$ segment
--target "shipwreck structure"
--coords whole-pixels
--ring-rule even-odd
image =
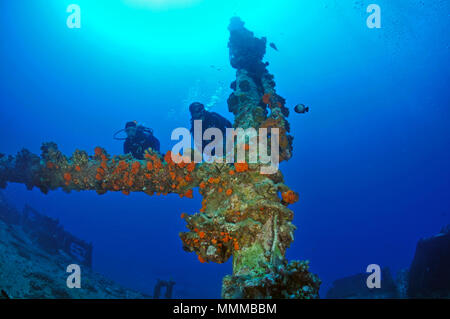
[[[62,154],[55,143],[44,143],[41,148],[42,154],[38,156],[24,149],[15,156],[0,155],[0,187],[4,188],[8,182],[23,183],[30,189],[37,186],[43,193],[60,188],[67,192],[93,190],[100,194],[110,191],[123,192],[126,196],[131,192],[144,192],[149,195],[175,193],[192,199],[194,188],[198,187],[203,199],[199,212],[192,214],[182,213],[181,217],[186,221],[188,231],[180,234],[184,250],[196,253],[200,262],[210,262],[223,263],[233,256],[233,274],[223,278],[222,298],[317,298],[320,280],[308,271],[308,261],[287,261],[285,257],[286,250],[294,239],[293,212],[287,207],[298,200],[298,194],[283,183],[283,174],[278,170],[276,174],[266,175],[259,173],[262,164],[243,162],[232,165],[221,163],[195,163],[188,157],[168,152],[162,157],[156,152],[149,151],[143,160],[137,160],[128,155],[110,156],[102,147],[96,147],[92,155],[78,149],[69,157]],[[234,128],[279,128],[279,160],[289,160],[292,156],[292,138],[289,134],[288,111],[283,98],[276,93],[274,78],[267,70],[268,63],[262,62],[266,49],[266,38],[256,38],[238,17],[233,17],[229,26],[230,35],[229,46],[231,66],[236,69],[236,80],[231,83],[232,93],[227,101],[229,109],[235,116]],[[238,147],[249,148],[245,142]]]
[[[92,259],[93,245],[75,236],[69,232],[56,220],[42,214],[30,206],[26,204],[22,212],[20,212],[8,204],[6,198],[0,192],[0,221],[4,222],[8,225],[15,225],[20,227],[29,237],[33,239],[40,248],[49,253],[56,254],[60,251],[64,252],[79,264],[92,268]]]

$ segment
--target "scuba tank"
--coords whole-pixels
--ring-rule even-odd
[[[153,135],[153,129],[146,127],[142,125],[138,125],[137,127],[137,131],[138,133],[142,133],[150,135]],[[128,137],[118,136],[118,135],[126,131],[126,129],[121,129],[119,130],[113,134],[113,139],[116,140],[126,140],[127,138]]]

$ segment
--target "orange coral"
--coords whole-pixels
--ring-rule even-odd
[[[55,164],[54,163],[49,161],[49,162],[46,163],[46,167],[49,169],[53,169],[55,166]]]
[[[247,171],[249,167],[248,168],[248,163],[244,162],[245,163],[235,163],[234,165],[237,172],[243,172]]]
[[[115,173],[117,173],[128,169],[129,167],[129,166],[126,161],[122,160],[120,160],[117,166]]]
[[[131,171],[133,174],[137,174],[139,171],[141,165],[140,162],[136,161],[137,162],[133,162],[132,166]]]
[[[267,93],[263,95],[262,100],[264,104],[270,104],[270,100],[271,96],[269,93]]]
[[[102,149],[99,147],[95,147],[94,152],[95,152],[95,156],[101,156],[103,153]]]
[[[169,151],[165,154],[164,159],[169,165],[174,164],[173,160],[172,159],[172,153],[173,152]]]
[[[192,172],[195,168],[196,165],[195,162],[192,162],[187,165],[187,170],[190,172]]]
[[[81,171],[81,167],[78,165],[76,165],[75,168],[76,171],[79,172]]]
[[[159,169],[162,168],[162,164],[160,160],[158,158],[157,160],[155,159],[153,163],[153,164],[155,168],[155,169]]]
[[[226,195],[229,196],[233,193],[232,189],[227,189],[226,191]]]
[[[220,177],[215,178],[211,177],[208,179],[209,184],[210,183],[211,184],[215,183],[213,184],[218,184],[220,181]]]
[[[198,259],[201,263],[205,263],[207,261],[201,257],[202,256],[198,255]]]
[[[234,175],[235,173],[235,171],[234,170],[230,170],[229,173],[229,175]]]
[[[72,177],[70,173],[66,172],[63,177],[65,178],[63,179],[67,182],[65,183],[69,183],[72,179]]]
[[[282,198],[284,202],[288,204],[292,204],[298,201],[299,197],[298,194],[291,190],[288,191],[283,193],[282,194]]]
[[[194,190],[190,189],[183,195],[189,198],[193,198],[193,191]]]
[[[98,167],[97,169],[97,173],[101,175],[104,175],[105,173],[104,169],[102,167]]]
[[[178,163],[178,167],[183,168],[187,165],[186,164],[182,159],[181,162]]]

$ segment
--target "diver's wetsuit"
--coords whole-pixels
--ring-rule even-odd
[[[194,120],[202,120],[202,137],[204,133],[208,128],[215,128],[220,129],[223,135],[224,146],[225,148],[226,134],[226,128],[232,128],[232,123],[222,116],[215,112],[202,111],[201,116],[193,117],[191,119],[191,133],[194,134]],[[212,141],[206,141],[202,139],[202,150],[204,150],[205,146],[209,144]],[[211,154],[214,155],[215,151],[214,149]]]
[[[158,139],[152,134],[140,131],[139,130],[134,138],[127,138],[124,143],[124,154],[132,153],[133,157],[140,160],[144,159],[144,152],[150,147],[155,151],[160,152],[160,143]]]

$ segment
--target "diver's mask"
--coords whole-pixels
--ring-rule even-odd
[[[118,140],[125,140],[128,138],[134,138],[139,134],[146,134],[153,135],[153,130],[142,125],[137,125],[137,121],[133,121],[131,122],[127,122],[124,129],[122,129],[118,131],[113,135],[113,139]],[[124,132],[125,132],[127,136],[126,137],[118,135]]]

